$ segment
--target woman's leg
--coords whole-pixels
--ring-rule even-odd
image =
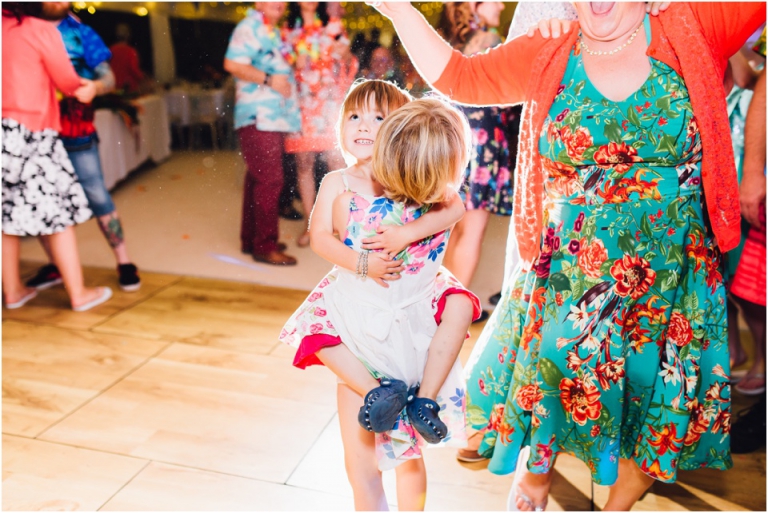
[[[345,465],[348,478],[353,490],[355,509],[359,511],[388,511],[388,507],[383,487],[381,473],[378,469],[375,453],[375,439],[373,434],[362,429],[357,422],[357,414],[363,403],[363,398],[349,387],[340,383],[337,390],[338,406],[338,413],[344,450]]]
[[[301,200],[305,215],[306,223],[304,231],[297,241],[300,246],[305,246],[309,244],[308,227],[309,219],[313,206],[315,198],[314,164],[316,154],[312,152],[295,153],[296,162],[298,187]]]
[[[34,290],[24,286],[21,280],[19,263],[20,261],[20,237],[3,233],[2,236],[2,287],[6,303],[15,303]]]
[[[423,511],[425,506],[427,487],[427,483],[426,470],[423,458],[416,458],[418,459],[409,460],[396,467],[396,485],[397,491],[398,511]]]
[[[727,309],[728,331],[729,350],[731,366],[731,372],[746,361],[747,357],[741,344],[740,331],[738,327],[738,316],[739,310],[730,294],[727,297]]]
[[[435,400],[449,373],[455,363],[466,337],[467,331],[472,322],[473,312],[472,301],[465,294],[452,294],[446,298],[445,308],[443,312],[441,322],[430,344],[422,381],[419,389],[418,396]]]
[[[753,389],[765,385],[766,320],[766,307],[743,299],[738,297],[734,297],[740,307],[753,339],[754,349],[754,360],[752,366],[745,377],[739,382],[738,387],[746,389]]]
[[[619,459],[618,478],[615,484],[610,487],[609,497],[603,511],[629,511],[633,505],[634,505],[653,483],[655,480],[643,472],[634,461],[621,458]]]
[[[68,226],[65,230],[51,235],[48,238],[54,261],[61,274],[73,308],[97,299],[103,292],[101,288],[85,288],[79,256],[74,227]]]
[[[553,469],[544,474],[538,474],[530,472],[526,468],[523,475],[518,478],[516,477],[518,489],[535,505],[540,505],[545,503],[548,497],[551,486],[553,475]],[[521,511],[527,511],[532,510],[531,505],[520,497],[517,489],[510,492],[516,494],[516,507]]]
[[[335,346],[322,348],[316,352],[317,358],[349,387],[362,397],[363,397],[371,390],[379,386],[379,382],[374,378],[360,360],[351,352],[347,346],[342,343]]]
[[[477,267],[480,257],[482,242],[490,213],[485,209],[467,210],[461,221],[457,223],[451,236],[443,263],[465,287],[469,287]]]

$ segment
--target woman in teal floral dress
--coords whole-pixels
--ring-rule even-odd
[[[706,466],[724,469],[731,467],[727,434],[730,420],[725,302],[720,253],[708,230],[702,205],[700,137],[684,82],[669,66],[654,60],[646,83],[622,103],[606,99],[588,81],[578,45],[572,52],[563,81],[539,141],[546,181],[548,219],[543,253],[534,271],[519,275],[484,334],[485,349],[473,363],[468,385],[470,422],[486,432],[479,453],[494,452],[489,469],[503,473],[515,470],[504,454],[513,438],[526,436],[529,422],[533,464],[548,469],[556,451],[570,452],[588,463],[596,483],[613,483],[617,477],[616,458],[632,456],[644,471],[662,481],[674,481],[677,468],[690,469]],[[700,367],[718,370],[711,375],[699,374]],[[670,341],[661,352],[657,346],[665,337]]]

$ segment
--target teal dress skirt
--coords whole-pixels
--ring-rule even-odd
[[[541,256],[532,271],[521,272],[506,286],[501,300],[479,340],[467,367],[468,421],[483,437],[479,452],[490,459],[488,470],[499,475],[514,472],[521,447],[531,446],[527,469],[539,474],[551,470],[558,453],[569,453],[587,463],[595,483],[609,485],[616,483],[619,457],[632,460],[648,475],[663,482],[675,482],[678,469],[715,468],[725,470],[732,466],[729,437],[731,418],[726,309],[722,258],[707,220],[701,181],[702,144],[685,83],[671,67],[651,58],[652,71],[642,87],[624,101],[609,101],[590,83],[576,45],[539,140],[546,194]]]

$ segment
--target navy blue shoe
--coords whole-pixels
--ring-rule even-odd
[[[403,381],[392,379],[383,379],[380,386],[372,390],[366,394],[363,405],[360,409],[358,416],[358,423],[369,432],[381,433],[391,430],[407,402],[408,387]]]
[[[440,409],[439,405],[434,401],[428,398],[415,397],[419,387],[414,387],[409,391],[406,411],[411,422],[415,430],[429,443],[436,444],[441,442],[448,435],[448,428],[438,416]]]

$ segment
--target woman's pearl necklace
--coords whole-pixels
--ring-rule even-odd
[[[637,28],[631,35],[627,41],[617,48],[613,50],[609,51],[596,51],[590,50],[586,43],[584,41],[582,36],[580,39],[580,43],[582,47],[588,54],[596,56],[605,55],[611,55],[619,52],[632,43],[639,31],[643,24],[641,23]]]

